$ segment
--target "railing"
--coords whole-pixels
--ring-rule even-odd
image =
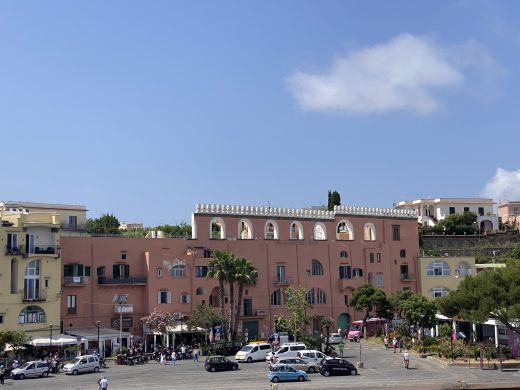
[[[36,291],[32,293],[34,294],[29,295],[27,290],[24,290],[22,297],[23,302],[39,302],[46,301],[47,297],[47,292],[44,290]]]
[[[416,280],[416,278],[414,274],[407,273],[403,273],[400,275],[400,279],[403,281],[412,281]]]
[[[53,255],[58,253],[58,247],[53,245],[41,245],[36,246],[36,244],[33,248],[29,248],[28,254],[49,254]]]
[[[65,230],[80,231],[85,231],[86,229],[86,224],[69,224],[65,222],[62,222],[60,225],[61,229]]]
[[[131,285],[146,284],[147,282],[147,277],[143,276],[137,277],[113,278],[103,277],[105,276],[99,276],[98,279],[98,284],[103,285],[116,285],[120,284]]]
[[[81,276],[65,276],[64,279],[64,284],[69,285],[84,285],[88,283],[89,279],[89,277]]]
[[[67,309],[67,314],[76,314],[76,307],[70,307],[68,308]]]
[[[5,256],[16,255],[22,255],[23,253],[23,248],[20,246],[6,246]]]
[[[273,284],[275,285],[273,286],[291,285],[292,283],[292,278],[290,277],[286,277],[284,278],[275,278]]]

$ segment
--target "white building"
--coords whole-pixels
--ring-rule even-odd
[[[451,214],[462,214],[465,212],[472,212],[477,214],[477,221],[480,232],[495,230],[499,229],[498,217],[494,210],[495,203],[493,199],[481,198],[439,198],[435,199],[421,199],[410,201],[404,201],[394,204],[395,209],[414,210],[418,216],[418,222],[424,226],[434,226],[440,221],[444,219]]]

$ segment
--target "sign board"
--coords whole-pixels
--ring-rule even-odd
[[[132,327],[133,322],[133,318],[131,317],[127,317],[123,316],[122,319],[122,327],[124,328],[128,328]],[[120,318],[118,317],[113,317],[111,320],[111,324],[113,329],[119,329],[120,327]]]
[[[79,276],[74,276],[73,279],[73,283],[81,283],[81,277]]]

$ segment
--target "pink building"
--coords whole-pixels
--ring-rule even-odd
[[[412,211],[374,208],[338,207],[333,211],[210,205],[198,205],[192,219],[193,232],[192,239],[75,238],[62,238],[62,257],[64,268],[62,315],[65,331],[96,326],[96,321],[101,321],[103,328],[119,329],[119,307],[112,302],[115,294],[128,294],[128,299],[123,310],[123,327],[125,331],[139,337],[143,331],[140,318],[155,309],[178,313],[179,318],[189,315],[196,304],[203,303],[218,307],[218,282],[206,278],[208,260],[216,249],[232,251],[236,255],[248,258],[259,272],[257,286],[245,289],[242,327],[248,331],[249,337],[263,337],[273,330],[275,316],[285,314],[282,290],[289,286],[303,286],[307,291],[307,299],[313,306],[307,314],[335,318],[336,326],[346,329],[351,321],[362,318],[362,313],[356,313],[349,305],[349,300],[354,289],[366,283],[382,288],[388,295],[396,290],[409,289],[418,291],[417,279],[418,237],[416,214]],[[308,327],[308,332],[320,332],[318,321]]]
[[[508,201],[503,203],[498,206],[498,211],[501,223],[505,224],[509,224],[511,226],[515,226],[518,230],[520,227],[520,201]]]

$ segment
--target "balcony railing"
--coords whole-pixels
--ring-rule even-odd
[[[68,308],[67,309],[67,314],[76,314],[76,307],[70,307]]]
[[[22,255],[24,252],[22,247],[20,246],[6,246],[5,256],[18,255]]]
[[[81,276],[65,276],[64,279],[64,284],[66,285],[73,286],[75,285],[82,286],[88,283],[89,279],[89,277]]]
[[[43,254],[54,255],[58,253],[58,247],[53,245],[36,245],[32,248],[28,248],[30,249],[26,252],[29,254],[36,254],[41,255]]]
[[[102,276],[98,276],[98,284],[103,285],[144,285],[147,283],[147,277],[145,276],[134,277],[116,278],[110,278]]]
[[[86,224],[71,224],[64,222],[62,222],[60,226],[62,230],[77,231],[85,231],[86,229]]]
[[[406,273],[401,273],[400,276],[401,281],[414,281],[416,280],[416,276],[414,274]]]
[[[42,302],[47,300],[47,292],[44,290],[29,292],[28,290],[24,290],[22,297],[23,302]]]
[[[292,283],[292,277],[286,277],[284,278],[276,277],[273,282],[274,286],[284,286],[291,285]]]

